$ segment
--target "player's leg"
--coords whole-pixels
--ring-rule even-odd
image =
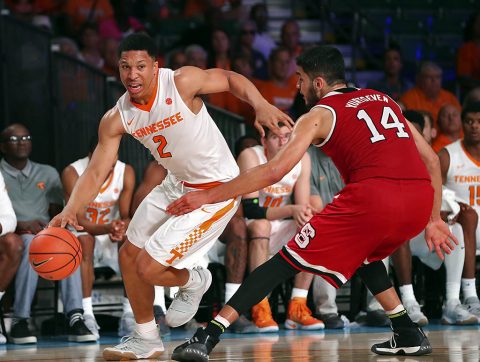
[[[369,264],[364,265],[357,270],[358,273],[371,292],[384,309],[391,322],[394,333],[394,343],[390,340],[386,342],[373,345],[371,350],[378,354],[384,354],[388,355],[395,354],[422,355],[422,354],[431,353],[431,347],[426,337],[423,332],[410,318],[395,290],[392,285],[385,267],[382,261],[378,260]]]
[[[239,288],[244,279],[247,264],[248,250],[248,238],[247,225],[241,211],[241,206],[230,221],[219,239],[222,242],[226,244],[225,266],[226,270],[225,299],[226,304]],[[236,322],[232,324],[230,329],[235,333],[255,333],[259,332],[258,327],[244,316],[242,315]]]
[[[464,300],[464,305],[466,306],[470,313],[474,314],[480,320],[480,303],[476,289],[476,256],[477,246],[480,242],[480,229],[478,226],[478,213],[472,208],[461,205],[461,210],[458,216],[458,223],[461,224],[463,230],[465,249],[465,259],[463,272],[461,281]]]
[[[23,243],[20,237],[13,233],[9,233],[0,237],[0,302],[5,292],[5,291],[13,277],[14,277],[21,259],[23,248]],[[6,338],[0,332],[0,344],[6,344]]]
[[[173,352],[172,359],[180,361],[189,360],[195,358],[199,361],[208,361],[208,355],[219,340],[219,337],[225,330],[232,323],[244,312],[267,296],[277,285],[296,275],[300,271],[287,262],[278,252],[276,255],[253,271],[245,280],[239,289],[226,305],[221,310],[214,320],[210,321],[205,329],[199,328],[193,337],[187,342],[176,348]]]
[[[272,232],[272,222],[265,219],[256,219],[248,222],[249,246],[248,258],[249,260],[249,269],[251,273],[253,271],[268,260],[270,253],[270,245],[269,247],[270,236]],[[277,332],[279,329],[278,324],[274,321],[267,295],[257,304],[252,307],[252,320],[258,328],[260,332]]]

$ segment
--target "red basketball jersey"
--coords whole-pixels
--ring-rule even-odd
[[[375,90],[367,89],[344,88],[331,92],[319,101],[315,107],[323,107],[329,109],[333,114],[334,122],[329,136],[319,145],[326,154],[331,157],[340,172],[346,183],[356,182],[369,178],[381,178],[410,180],[423,179],[430,180],[430,177],[416,147],[413,137],[398,105],[388,96]]]

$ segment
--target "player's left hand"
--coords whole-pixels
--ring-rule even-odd
[[[177,216],[183,215],[199,208],[203,205],[208,204],[207,192],[203,191],[192,191],[194,192],[189,192],[167,206],[167,213]]]
[[[274,133],[281,136],[280,128],[277,123],[281,122],[291,130],[294,124],[293,120],[286,114],[274,106],[267,102],[266,102],[260,107],[255,110],[256,114],[256,118],[254,124],[255,128],[259,131],[261,137],[265,137],[265,132],[263,126],[268,128]]]
[[[443,252],[449,255],[455,246],[452,241],[458,245],[459,243],[455,236],[451,232],[449,228],[443,220],[439,219],[437,220],[429,222],[425,230],[425,239],[430,251],[434,249],[440,259],[444,261],[444,256]]]

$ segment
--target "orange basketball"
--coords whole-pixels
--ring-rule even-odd
[[[66,229],[58,227],[49,227],[36,234],[30,245],[29,252],[29,260],[32,267],[41,277],[51,280],[61,280],[66,278],[76,271],[80,264],[82,257],[82,251],[80,242],[71,232]]]

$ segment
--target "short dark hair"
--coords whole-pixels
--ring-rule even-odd
[[[310,78],[313,79],[319,76],[325,79],[328,85],[332,86],[336,84],[345,83],[345,65],[343,56],[337,48],[330,46],[322,45],[318,46],[312,47],[302,52],[302,53],[297,59],[297,65],[301,67]]]
[[[158,54],[158,50],[155,42],[153,38],[148,35],[144,33],[135,33],[129,35],[121,41],[118,50],[118,56],[121,57],[122,52],[127,51],[140,51],[145,50],[152,59],[156,60]]]
[[[472,102],[467,104],[463,109],[461,115],[462,121],[465,121],[465,116],[466,118],[467,113],[480,113],[480,102],[476,101],[478,102]]]
[[[425,120],[423,116],[420,112],[413,110],[404,110],[403,113],[404,117],[409,121],[418,125],[422,131],[424,131],[423,130],[425,126]]]
[[[264,137],[266,138],[273,132],[267,127],[263,127],[264,129],[265,135]],[[285,123],[280,121],[279,123],[278,121],[278,128],[285,127],[286,125]]]
[[[252,135],[244,135],[240,137],[235,141],[234,148],[235,157],[236,159],[244,148],[243,144],[245,140],[251,139],[255,140],[259,145],[260,143],[257,136]]]

